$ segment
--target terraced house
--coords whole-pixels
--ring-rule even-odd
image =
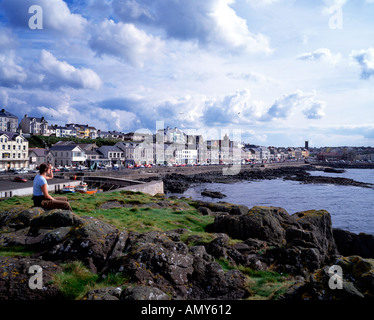
[[[28,155],[28,148],[29,144],[26,138],[20,133],[0,131],[0,169],[4,169],[8,170],[12,168],[23,168],[28,167],[29,162]]]
[[[17,131],[18,123],[18,117],[12,114],[4,109],[1,109],[0,112],[0,131],[12,132],[16,132]]]
[[[75,166],[84,165],[86,158],[85,152],[78,146],[74,144],[70,145],[66,145],[56,146],[51,147],[49,151],[53,156],[54,163],[51,163],[55,166]]]

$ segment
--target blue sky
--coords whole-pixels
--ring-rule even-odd
[[[44,116],[51,124],[80,123],[92,125],[102,130],[117,130],[125,132],[140,129],[155,131],[157,121],[192,132],[221,135],[227,132],[239,132],[243,141],[268,146],[303,146],[305,140],[309,140],[311,146],[374,146],[374,39],[374,0],[323,0],[317,1],[295,0],[122,0],[35,0],[31,3],[42,8],[42,29],[29,29],[31,1],[22,0],[0,0],[0,105],[21,118],[25,115]]]

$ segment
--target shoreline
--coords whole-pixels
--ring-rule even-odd
[[[214,170],[203,173],[176,173],[166,174],[160,177],[152,177],[140,179],[147,182],[159,179],[163,179],[164,185],[165,193],[183,193],[192,186],[204,183],[220,183],[229,184],[244,181],[253,181],[279,179],[298,181],[307,184],[329,184],[351,186],[374,189],[374,184],[362,182],[351,179],[339,177],[319,176],[313,176],[307,171],[324,171],[325,168],[307,164],[300,166],[286,166],[275,168],[249,168],[248,170],[242,169],[237,175],[223,175],[221,170]]]

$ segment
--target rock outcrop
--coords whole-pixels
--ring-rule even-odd
[[[119,229],[98,219],[87,216],[79,216],[69,211],[57,210],[45,211],[41,208],[15,209],[0,213],[0,249],[17,248],[29,256],[0,257],[0,300],[10,299],[49,300],[63,299],[63,295],[53,281],[54,275],[62,272],[61,263],[80,261],[93,272],[103,277],[112,273],[121,274],[126,281],[120,288],[111,287],[98,289],[87,293],[84,300],[166,300],[175,299],[190,300],[214,299],[237,300],[246,298],[252,293],[244,270],[266,271],[270,269],[287,274],[299,280],[282,298],[287,299],[307,299],[326,300],[330,299],[373,298],[374,294],[374,236],[363,234],[358,235],[339,229],[333,229],[330,215],[327,211],[319,210],[300,212],[290,215],[283,208],[269,207],[258,207],[250,208],[223,202],[213,203],[197,201],[193,204],[202,215],[214,215],[214,221],[206,230],[214,234],[211,240],[200,245],[192,245],[195,235],[191,235],[185,242],[181,241],[181,235],[187,233],[187,229],[178,229],[166,232],[158,231],[139,233]],[[31,290],[29,284],[29,267],[37,265],[43,269],[43,290]],[[331,276],[329,268],[334,265],[342,267],[344,289],[332,290],[328,287]],[[230,267],[224,268],[226,262]],[[166,204],[160,202],[159,207]]]

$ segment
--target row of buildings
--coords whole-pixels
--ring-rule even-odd
[[[47,121],[43,118],[24,116],[19,123],[17,117],[3,109],[0,112],[0,169],[22,168],[26,167],[32,168],[46,161],[56,166],[90,166],[94,164],[112,166],[145,165],[214,164],[223,164],[253,162],[261,162],[284,161],[290,159],[300,160],[308,157],[310,152],[305,148],[283,148],[267,147],[245,144],[231,140],[227,134],[221,139],[213,139],[205,140],[201,134],[190,135],[177,128],[166,128],[158,130],[155,134],[149,133],[124,133],[113,131],[102,131],[88,125],[74,124],[67,124],[63,126],[49,126]],[[90,139],[102,138],[116,140],[115,145],[106,145],[98,147],[95,143],[76,144],[71,141],[60,141],[54,145],[38,149],[29,148],[27,138],[32,135],[38,135],[62,137],[74,137]]]

